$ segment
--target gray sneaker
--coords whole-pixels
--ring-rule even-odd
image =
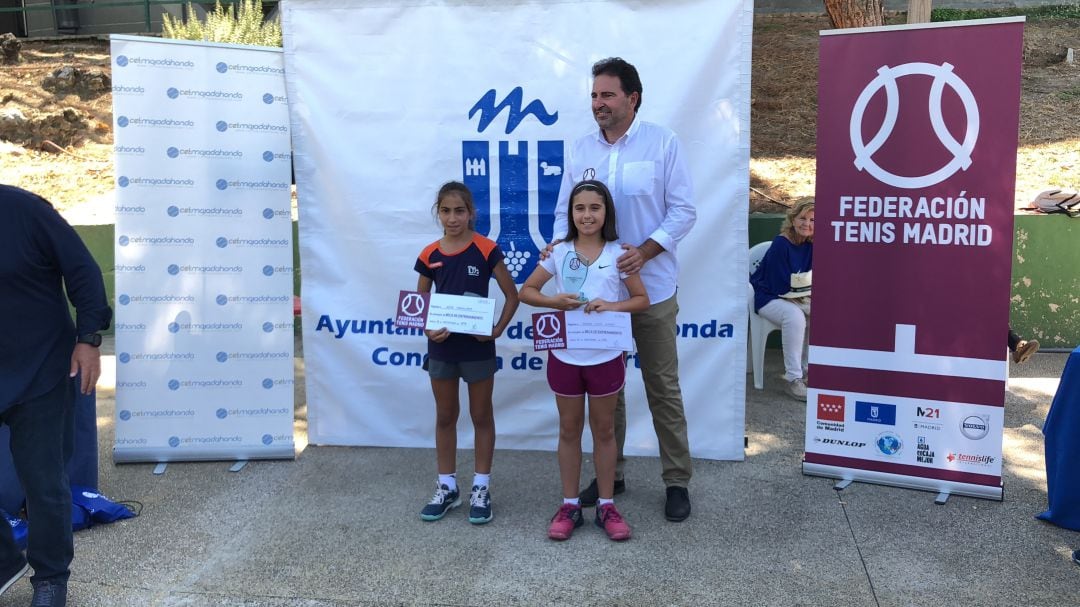
[[[787,393],[796,400],[806,401],[807,397],[807,387],[803,379],[799,378],[789,381],[786,389]]]
[[[32,583],[33,589],[33,597],[31,603],[31,607],[65,607],[66,603],[67,589],[66,582],[59,582],[41,581]]]

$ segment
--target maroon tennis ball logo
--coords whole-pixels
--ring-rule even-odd
[[[554,314],[545,314],[538,319],[536,323],[536,331],[543,339],[550,339],[558,336],[561,329],[561,323],[558,317]]]
[[[401,308],[401,312],[406,315],[412,317],[419,316],[424,312],[425,304],[423,296],[417,293],[413,293],[405,296],[402,301]]]

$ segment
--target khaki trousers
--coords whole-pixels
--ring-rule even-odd
[[[632,314],[632,330],[636,345],[648,403],[659,444],[663,480],[666,486],[687,487],[691,474],[691,461],[687,435],[687,427],[679,381],[676,336],[677,296],[653,305],[646,311]],[[615,431],[618,450],[616,479],[623,480],[625,460],[623,453],[626,431],[626,412],[625,393],[620,391],[615,414]]]

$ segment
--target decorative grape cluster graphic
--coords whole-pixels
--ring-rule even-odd
[[[522,282],[517,279],[527,264],[532,255],[531,251],[518,251],[512,241],[509,244],[510,250],[505,253],[505,261],[509,271],[515,282]]]

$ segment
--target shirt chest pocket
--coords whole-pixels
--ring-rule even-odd
[[[622,179],[622,192],[626,195],[647,195],[653,193],[656,176],[655,161],[640,161],[638,162],[629,162],[624,165]]]

